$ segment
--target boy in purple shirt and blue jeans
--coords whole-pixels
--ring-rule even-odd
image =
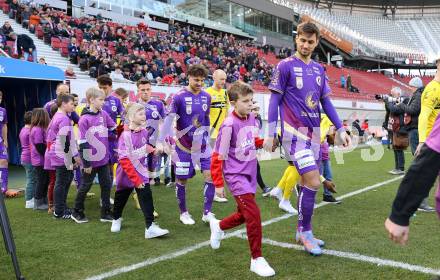
[[[89,88],[86,93],[87,102],[89,107],[84,108],[79,121],[79,130],[80,134],[79,145],[83,168],[80,188],[79,188],[75,202],[75,207],[71,218],[78,223],[89,222],[84,213],[84,200],[93,183],[94,177],[98,175],[101,191],[101,200],[102,204],[101,215],[101,222],[112,222],[113,218],[111,214],[110,195],[112,184],[108,162],[110,157],[109,142],[114,137],[114,133],[109,134],[109,131],[115,130],[116,124],[104,110],[102,110],[104,103],[105,93],[97,88]]]

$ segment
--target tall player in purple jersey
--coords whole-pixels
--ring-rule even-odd
[[[189,86],[174,95],[170,107],[170,111],[164,122],[163,131],[160,136],[158,146],[163,144],[165,138],[171,134],[172,129],[171,127],[174,117],[177,117],[176,126],[176,144],[175,151],[172,155],[172,160],[175,166],[176,181],[176,194],[180,211],[180,220],[183,224],[190,225],[195,223],[188,211],[186,207],[186,196],[185,187],[188,179],[194,177],[196,164],[200,166],[205,180],[204,187],[204,208],[202,221],[208,223],[214,215],[211,211],[215,190],[211,177],[210,166],[212,152],[209,143],[209,129],[210,125],[209,112],[211,101],[211,96],[202,89],[202,85],[209,71],[202,65],[192,65],[188,70]]]
[[[5,108],[0,107],[0,133],[1,131],[0,140],[0,173],[1,189],[2,193],[6,195],[6,197],[10,197],[10,192],[8,192],[8,150],[7,127],[7,113]],[[0,90],[0,104],[3,100],[3,94]]]
[[[106,94],[105,102],[102,110],[107,112],[111,119],[117,124],[117,118],[119,117],[122,119],[124,108],[119,98],[115,97],[116,96],[111,95],[112,91],[112,79],[107,75],[102,75],[97,78],[98,87]],[[110,173],[113,182],[113,166],[117,161],[117,155],[116,151],[117,147],[117,141],[115,137],[115,140],[110,140],[109,143],[110,157],[109,161],[110,169]]]
[[[313,213],[316,193],[320,186],[319,160],[320,148],[320,110],[319,103],[321,103],[323,110],[338,130],[343,145],[349,145],[350,139],[344,130],[340,130],[342,124],[329,98],[330,91],[323,66],[311,60],[311,56],[319,41],[319,29],[315,24],[307,22],[298,25],[296,38],[297,50],[294,56],[282,60],[274,71],[272,80],[268,88],[272,91],[269,107],[269,136],[265,141],[265,150],[272,150],[276,141],[276,127],[278,119],[278,108],[280,113],[281,133],[282,145],[286,152],[286,158],[295,165],[301,177],[301,185],[298,200],[298,223],[296,237],[297,242],[302,243],[306,251],[314,255],[321,255],[322,251],[319,245],[324,243],[320,240],[315,239],[312,232],[312,225],[311,220]]]
[[[146,128],[149,133],[150,137],[148,143],[154,147],[156,146],[157,140],[159,133],[159,127],[165,117],[165,111],[164,104],[159,100],[152,99],[151,96],[152,89],[151,84],[148,80],[142,79],[137,82],[137,90],[139,99],[138,102],[145,107],[146,117],[147,119]],[[149,168],[156,174],[152,174],[156,185],[160,185],[160,170],[162,158],[162,154],[157,155],[150,154],[148,159],[149,161]],[[167,156],[164,160],[167,161]]]

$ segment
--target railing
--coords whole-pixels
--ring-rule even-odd
[[[0,49],[0,54],[1,54],[6,57],[9,58],[11,57],[2,49]]]

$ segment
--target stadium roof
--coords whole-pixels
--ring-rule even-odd
[[[357,6],[372,7],[381,8],[387,6],[396,6],[397,8],[402,7],[431,7],[433,6],[440,7],[440,1],[436,0],[306,0],[307,2],[311,2],[317,4],[328,4],[333,3],[333,5],[342,5],[340,4],[351,6],[349,5]]]

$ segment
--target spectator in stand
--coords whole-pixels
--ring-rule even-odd
[[[16,0],[11,0],[13,1],[8,1],[10,11],[9,9],[9,11],[8,15],[10,19],[15,19],[18,11],[19,5],[18,1]]]
[[[37,62],[38,61],[36,48],[33,41],[28,35],[24,34],[22,34],[18,35],[13,32],[9,34],[10,38],[15,41],[16,50],[15,51],[20,58],[22,55],[27,62],[29,58],[29,56],[32,56],[33,62]]]
[[[65,77],[69,79],[76,79],[76,75],[74,71],[72,66],[67,66],[66,70],[65,71]]]
[[[74,64],[78,64],[79,49],[76,42],[76,38],[72,36],[70,44],[68,46],[68,53],[70,60],[70,62]]]
[[[21,13],[21,21],[22,25],[24,28],[28,28],[30,32],[34,33],[34,28],[30,28],[29,23],[29,22],[31,15],[31,11],[29,6],[25,6],[22,12]],[[38,13],[38,11],[33,11],[36,12]]]
[[[352,86],[352,79],[350,74],[347,74],[346,84],[347,90],[347,91],[351,92]]]
[[[341,88],[345,88],[346,86],[346,80],[344,75],[342,73],[340,80],[340,84]]]
[[[110,77],[113,81],[114,82],[130,82],[129,80],[125,79],[123,75],[120,67],[118,66],[116,66],[114,71],[111,72]]]
[[[38,63],[40,64],[47,65],[47,64],[44,57],[40,57]]]
[[[105,58],[99,66],[98,69],[98,76],[109,74],[111,71],[111,67],[109,63],[109,59]]]
[[[13,33],[13,30],[9,22],[10,21],[5,21],[5,22],[2,27],[0,33],[1,33],[6,36],[7,41],[8,40],[10,39],[13,40],[10,37],[10,33]]]
[[[40,17],[37,10],[34,10],[30,16],[29,19],[29,28],[30,32],[34,33],[36,26],[38,26],[40,23]]]

